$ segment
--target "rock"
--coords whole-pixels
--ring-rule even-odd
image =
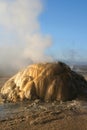
[[[34,64],[29,66],[20,72],[19,72],[4,84],[4,85],[1,89],[1,93],[6,99],[7,100],[11,101],[16,102],[19,100],[29,99],[30,100],[34,100],[37,105],[39,102],[40,101],[36,99],[39,99],[43,101],[55,101],[55,100],[60,102],[65,101],[71,100],[77,98],[77,97],[87,95],[87,82],[82,75],[80,75],[75,72],[71,70],[69,66],[61,62],[55,62],[51,63],[46,63]]]
[[[5,98],[4,100],[1,96],[0,99],[0,104],[3,104],[5,102]]]
[[[37,104],[40,103],[40,99],[36,99],[34,102]]]
[[[39,108],[42,110],[43,110],[47,111],[47,107],[40,105],[39,104]]]

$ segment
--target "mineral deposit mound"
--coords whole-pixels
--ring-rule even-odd
[[[56,62],[54,63],[46,63],[34,64],[29,66],[23,70],[18,73],[6,82],[4,86],[1,89],[1,94],[7,101],[11,101],[15,102],[17,101],[26,99],[33,100],[38,98],[45,101],[51,101],[56,100],[61,101],[59,100],[65,101],[74,99],[80,96],[85,96],[87,91],[87,82],[84,78],[84,77],[71,70],[67,65],[61,62]]]

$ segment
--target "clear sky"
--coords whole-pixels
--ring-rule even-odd
[[[60,58],[78,61],[83,61],[87,62],[87,0],[45,0],[44,5],[44,11],[42,15],[41,13],[40,19],[41,29],[44,34],[50,34],[53,40],[53,44],[51,48],[50,49],[51,54],[58,59],[62,59]]]

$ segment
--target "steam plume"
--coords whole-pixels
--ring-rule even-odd
[[[2,70],[8,67],[9,68],[11,69],[19,67],[17,68],[19,68],[24,66],[32,62],[36,62],[45,60],[49,60],[51,59],[50,57],[45,55],[45,51],[51,44],[51,39],[49,35],[44,36],[41,32],[40,28],[40,24],[38,18],[43,9],[41,0],[0,0],[0,31],[1,29],[0,36],[0,66]]]

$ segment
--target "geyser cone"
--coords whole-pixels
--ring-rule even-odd
[[[18,73],[6,82],[4,86],[2,87],[1,92],[2,96],[7,100],[12,101],[16,101],[26,99],[32,100],[38,98],[42,99],[43,100],[51,100],[49,101],[55,100],[59,100],[65,101],[74,99],[79,96],[85,95],[85,93],[87,89],[87,83],[83,76],[80,75],[74,72],[65,64],[60,62],[55,62],[57,63],[48,63],[34,64],[29,66],[25,69]]]

